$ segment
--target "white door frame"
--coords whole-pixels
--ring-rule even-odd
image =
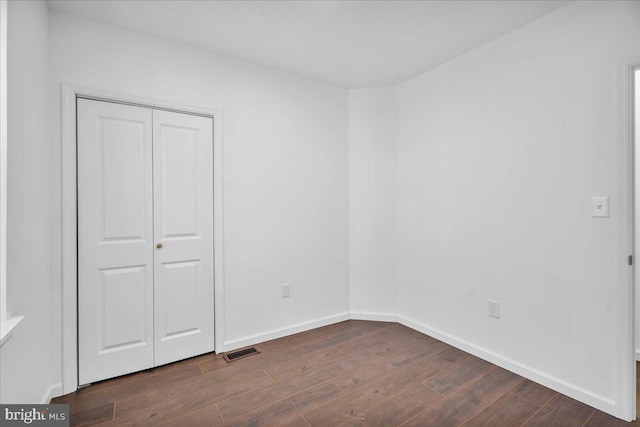
[[[219,352],[224,351],[224,268],[223,211],[223,165],[222,110],[215,108],[205,108],[186,106],[173,102],[139,97],[62,83],[61,92],[61,157],[62,201],[62,308],[62,374],[63,394],[71,393],[78,388],[77,303],[77,218],[76,100],[79,96],[114,102],[139,105],[153,108],[207,116],[213,118],[214,186],[214,282],[215,308],[215,351]]]
[[[617,329],[616,346],[617,379],[616,404],[617,416],[627,421],[636,419],[636,369],[635,346],[635,290],[634,271],[639,258],[634,251],[634,190],[635,186],[634,159],[634,72],[640,65],[638,57],[620,62],[618,80],[619,78],[618,112],[618,140],[616,144],[618,173],[617,178],[617,186],[620,190],[620,197],[613,207],[621,214],[615,236],[616,246],[616,264],[615,301]],[[634,259],[632,268],[628,262],[628,256],[633,254]]]

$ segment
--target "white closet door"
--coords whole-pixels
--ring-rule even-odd
[[[154,350],[153,331],[153,237],[152,110],[144,108],[98,101],[78,99],[77,110],[78,200],[78,295],[79,327],[79,385],[152,367]]]
[[[160,365],[214,350],[213,212],[213,122],[211,118],[154,110],[153,115],[154,198],[155,274],[155,364]]]

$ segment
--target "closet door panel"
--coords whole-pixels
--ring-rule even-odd
[[[165,111],[153,110],[154,170],[154,232],[156,245],[154,266],[155,280],[155,364],[160,365],[214,350],[213,218],[213,120],[209,118]]]
[[[78,302],[79,324],[79,383],[84,384],[153,367],[153,258],[152,113],[151,109],[79,98],[77,107],[78,201]]]

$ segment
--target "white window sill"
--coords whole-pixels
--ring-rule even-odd
[[[17,326],[21,323],[25,316],[16,316],[0,322],[0,347],[8,340]]]

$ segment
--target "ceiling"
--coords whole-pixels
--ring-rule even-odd
[[[71,14],[225,55],[349,88],[356,88],[392,85],[405,81],[565,5],[568,1],[539,0],[455,1],[257,1],[128,0],[48,0],[49,9]]]

